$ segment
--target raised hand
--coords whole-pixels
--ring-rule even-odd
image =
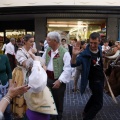
[[[25,85],[18,87],[17,88],[17,83],[16,82],[12,84],[11,87],[9,87],[7,95],[10,96],[11,99],[19,95],[21,95],[25,93],[26,92],[28,92],[26,91],[30,89],[31,88],[27,86],[29,85]]]
[[[80,44],[81,46],[80,41],[78,41],[73,47],[72,54],[76,56],[83,50],[81,49],[80,48]]]
[[[31,50],[28,51],[28,52],[32,59],[34,60],[36,56],[35,56]]]
[[[38,51],[37,50],[36,48],[32,48],[30,49],[33,54],[34,54]]]

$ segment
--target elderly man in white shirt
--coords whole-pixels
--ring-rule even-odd
[[[6,45],[6,49],[5,54],[8,56],[10,64],[12,70],[16,67],[15,56],[15,47],[14,46],[15,42],[15,38],[11,38],[9,43]]]
[[[8,54],[15,55],[15,50],[14,46],[15,42],[15,38],[11,38],[9,43],[6,45],[6,49],[5,54]]]
[[[58,119],[56,120],[61,120],[62,118],[63,108],[64,98],[64,94],[66,87],[66,82],[67,84],[70,80],[71,76],[71,67],[70,63],[71,57],[68,51],[60,45],[60,42],[61,38],[59,33],[57,32],[49,32],[47,36],[47,40],[49,47],[45,52],[42,57],[46,60],[47,71],[48,79],[47,84],[49,88],[50,88],[53,95],[53,97],[55,101],[58,113],[58,115],[53,117],[53,115],[51,119],[51,120]]]

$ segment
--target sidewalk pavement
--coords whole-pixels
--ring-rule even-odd
[[[84,107],[90,96],[90,91],[88,87],[85,92],[81,97],[80,93],[74,93],[72,92],[73,84],[73,80],[71,80],[70,83],[67,84],[66,92],[64,100],[64,109],[63,120],[82,120],[82,114]],[[97,114],[95,119],[93,120],[120,120],[120,96],[118,97],[117,98],[118,104],[115,104],[112,99],[108,95],[104,94],[104,105],[101,111]]]

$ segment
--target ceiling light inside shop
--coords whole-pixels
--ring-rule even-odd
[[[78,28],[82,27],[86,27],[86,25],[80,25],[82,24],[74,25],[63,25],[53,24],[49,24],[48,27],[73,27],[77,28],[80,27]]]
[[[96,32],[100,32],[102,30],[100,29],[95,29],[97,30],[92,30],[90,31],[91,33]]]
[[[52,24],[47,25],[50,27],[68,27],[68,25],[62,25]]]

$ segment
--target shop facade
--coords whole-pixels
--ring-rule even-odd
[[[6,38],[15,37],[17,40],[26,34],[31,34],[35,35],[35,39],[36,43],[39,43],[39,40],[45,40],[48,32],[51,31],[55,30],[61,33],[62,37],[66,37],[67,40],[71,39],[76,38],[79,40],[86,40],[89,38],[89,34],[92,32],[98,32],[102,35],[100,36],[106,37],[106,39],[115,40],[113,41],[120,40],[120,33],[119,31],[120,27],[119,23],[120,14],[119,16],[120,11],[120,7],[108,7],[110,6],[105,7],[101,6],[97,7],[89,6],[35,6],[27,7],[14,7],[0,8],[0,35],[2,39],[4,40],[0,39],[2,43]],[[37,47],[39,47],[39,44],[37,44]]]

